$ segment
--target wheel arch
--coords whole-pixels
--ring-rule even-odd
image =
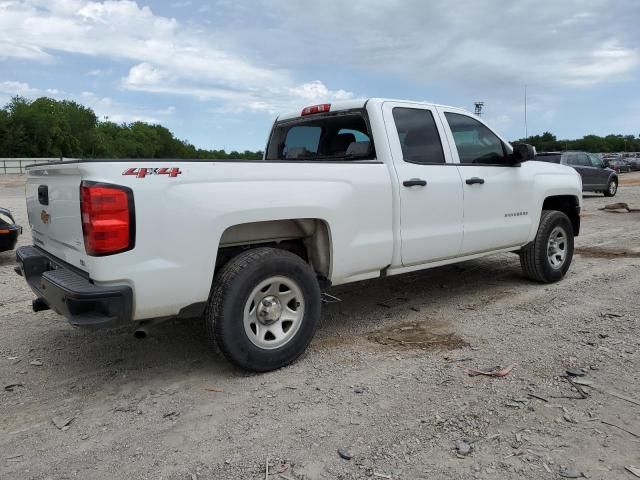
[[[574,231],[574,236],[578,236],[580,231],[580,199],[574,195],[553,195],[545,198],[542,205],[542,210],[553,210],[560,211],[566,214],[570,220]]]
[[[332,249],[331,232],[329,224],[326,220],[318,218],[293,218],[243,223],[228,226],[222,234],[219,242],[215,268],[216,272],[230,259],[242,251],[260,246],[270,246],[290,251],[301,257],[310,264],[320,279],[328,283],[332,273]]]

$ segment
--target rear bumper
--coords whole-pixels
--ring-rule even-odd
[[[16,272],[23,276],[37,297],[57,313],[66,317],[72,325],[97,328],[104,327],[113,327],[131,322],[132,316],[133,291],[129,286],[97,286],[83,273],[36,247],[24,246],[16,249],[16,258],[18,265]]]

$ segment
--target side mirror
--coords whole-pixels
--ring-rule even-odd
[[[513,153],[514,159],[518,162],[523,162],[534,159],[536,155],[535,147],[529,144],[522,143],[518,143],[513,145],[514,152]]]

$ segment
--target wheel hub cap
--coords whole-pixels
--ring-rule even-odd
[[[245,304],[243,321],[244,325],[244,330],[249,340],[257,347],[268,350],[282,347],[288,343],[295,337],[301,326],[304,318],[305,308],[304,296],[300,287],[292,278],[281,276],[272,276],[258,283],[248,297]]]
[[[269,295],[269,296],[264,297],[257,307],[257,320],[264,325],[270,325],[279,320],[282,313],[282,305],[280,301],[277,297]]]
[[[560,227],[556,227],[552,231],[549,237],[547,252],[550,265],[555,269],[561,268],[565,261],[568,247],[567,244],[567,235],[564,229]]]

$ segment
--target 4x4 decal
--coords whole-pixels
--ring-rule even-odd
[[[179,168],[175,167],[165,168],[130,168],[124,171],[122,175],[133,175],[137,178],[144,178],[149,175],[167,175],[170,177],[176,177],[182,173]]]

